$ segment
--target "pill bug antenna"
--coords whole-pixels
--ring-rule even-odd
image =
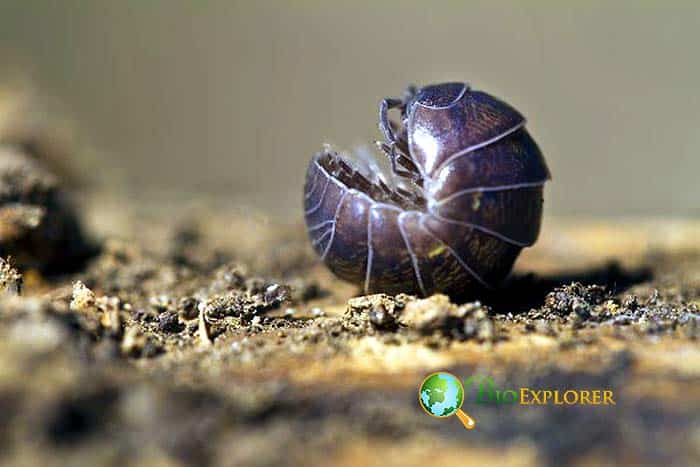
[[[380,102],[379,111],[379,128],[384,137],[384,141],[376,141],[375,143],[380,150],[383,151],[390,161],[392,170],[396,175],[414,180],[417,184],[422,185],[422,176],[418,168],[413,162],[410,156],[405,125],[407,117],[407,106],[415,95],[416,90],[415,86],[409,86],[400,99],[394,98],[385,98]],[[400,110],[401,122],[398,124],[389,118],[388,114],[391,109]]]

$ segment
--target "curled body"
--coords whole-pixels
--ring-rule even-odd
[[[485,93],[472,90],[464,83],[446,83],[415,89],[410,87],[402,99],[384,99],[380,105],[380,127],[385,139],[377,144],[387,155],[392,167],[384,171],[367,156],[361,159],[326,149],[313,157],[308,167],[304,192],[305,221],[313,247],[327,266],[339,277],[361,285],[365,292],[429,294],[439,291],[454,296],[468,295],[483,288],[494,288],[507,276],[522,248],[532,245],[538,237],[543,207],[543,186],[550,175],[541,152],[525,128],[525,118],[509,105]],[[401,119],[398,123],[388,119],[388,112],[393,109],[399,110]]]

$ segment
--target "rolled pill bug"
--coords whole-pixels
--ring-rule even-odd
[[[366,293],[410,293],[425,296],[438,292],[460,297],[496,287],[508,274],[522,248],[532,245],[538,237],[542,217],[543,187],[550,175],[540,150],[525,128],[525,118],[510,105],[484,92],[473,90],[464,83],[443,83],[419,88],[409,87],[402,98],[381,100],[378,123],[385,140],[375,143],[387,157],[383,164],[367,152],[342,154],[326,148],[312,158],[307,171],[304,192],[305,221],[312,245],[323,261],[338,277],[361,285]],[[397,123],[387,116],[393,108],[401,113]]]

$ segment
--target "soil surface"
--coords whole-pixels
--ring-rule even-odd
[[[128,201],[115,195],[89,194],[69,211],[72,230],[78,218],[86,237],[80,253],[64,259],[55,248],[45,268],[31,243],[8,243],[0,269],[0,406],[5,420],[0,426],[0,461],[12,465],[364,465],[485,465],[587,465],[603,463],[698,465],[700,455],[700,223],[688,220],[651,219],[582,221],[546,218],[539,244],[525,252],[504,287],[464,303],[452,303],[448,297],[362,296],[356,287],[336,280],[313,255],[302,224],[285,225],[263,214],[209,200],[172,198]],[[476,429],[467,432],[456,418],[440,420],[426,416],[417,402],[417,389],[424,377],[436,370],[447,370],[465,380],[468,376],[491,377],[497,389],[605,389],[614,391],[615,405],[554,405],[476,404],[469,390],[464,408],[477,421]],[[23,213],[28,202],[18,195],[11,200]]]

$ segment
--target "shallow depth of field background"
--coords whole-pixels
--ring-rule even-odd
[[[548,213],[567,216],[700,215],[700,54],[700,4],[692,2],[535,2],[526,7],[520,2],[356,2],[352,5],[315,1],[284,2],[114,1],[105,2],[4,0],[0,6],[0,84],[9,88],[28,78],[52,111],[68,119],[80,135],[85,175],[136,197],[155,192],[206,193],[223,200],[259,206],[292,220],[300,218],[301,187],[308,158],[326,141],[347,147],[376,140],[377,105],[380,97],[399,94],[406,84],[461,80],[506,99],[528,117],[529,128],[544,152],[554,177],[545,197]]]

